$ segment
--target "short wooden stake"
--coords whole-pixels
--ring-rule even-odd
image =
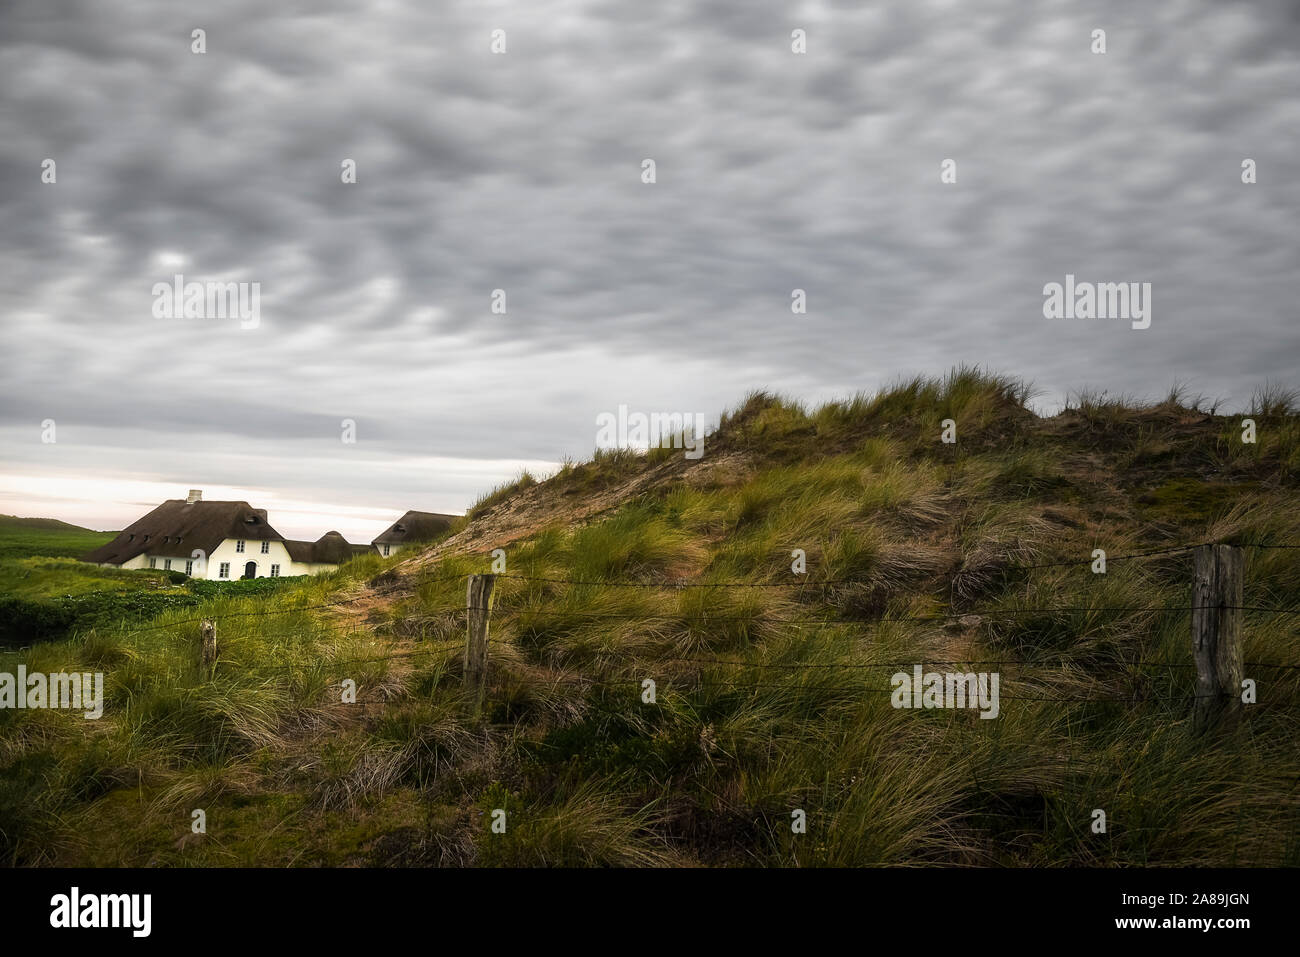
[[[201,659],[202,665],[206,673],[211,675],[214,669],[217,658],[216,629],[215,621],[206,619],[201,622],[201,636],[202,642]]]
[[[1244,582],[1244,557],[1241,548],[1224,545],[1206,545],[1195,548],[1194,555],[1193,609],[1191,622],[1193,646],[1198,675],[1193,727],[1200,733],[1215,727],[1230,729],[1239,721],[1242,709],[1243,668],[1241,610]]]
[[[486,685],[488,655],[489,620],[496,575],[470,575],[467,588],[467,641],[464,664],[464,687],[472,696],[475,714],[481,711],[484,701]]]

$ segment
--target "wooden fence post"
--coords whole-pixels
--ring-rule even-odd
[[[206,619],[201,622],[201,639],[202,643],[201,654],[201,663],[206,673],[210,676],[214,669],[217,657],[216,630],[215,621]]]
[[[1193,646],[1198,675],[1193,727],[1199,732],[1204,732],[1215,726],[1230,728],[1236,725],[1241,716],[1243,671],[1241,610],[1244,584],[1244,560],[1242,548],[1224,545],[1205,545],[1196,547],[1194,554],[1193,608],[1191,621]]]
[[[483,705],[486,685],[489,619],[496,576],[491,574],[469,576],[467,591],[467,641],[464,665],[464,688],[472,692],[475,713],[480,712]]]

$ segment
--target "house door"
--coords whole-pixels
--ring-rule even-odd
[[[255,561],[250,561],[246,563],[246,564],[243,578],[256,578],[256,570],[257,566]]]

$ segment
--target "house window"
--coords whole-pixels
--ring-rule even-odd
[[[390,547],[387,543],[382,546],[382,553],[385,557],[389,556],[390,552]]]
[[[157,567],[157,559],[151,556],[148,561],[149,561],[149,568],[154,569]]]
[[[269,554],[269,541],[264,540],[261,544],[261,554]]]
[[[243,553],[245,550],[245,540],[238,540],[236,543],[236,553]]]
[[[188,576],[192,574],[193,562],[192,560],[186,560],[185,574]]]
[[[172,559],[164,559],[164,570],[171,570],[172,564]]]
[[[272,564],[270,574],[271,577],[279,577],[280,573],[280,564]]]
[[[219,570],[218,577],[222,579],[229,579],[230,563],[228,562],[223,562],[219,564]]]

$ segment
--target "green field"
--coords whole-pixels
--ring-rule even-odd
[[[180,572],[157,569],[128,570],[85,563],[66,555],[82,555],[117,534],[96,532],[50,519],[26,519],[0,515],[0,647],[16,647],[73,636],[95,628],[124,627],[153,618],[168,609],[193,606],[217,594],[262,595],[289,586],[290,579],[220,582],[188,580]]]
[[[152,617],[176,602],[165,593],[177,591],[164,572],[130,571],[82,563],[76,558],[112,539],[116,533],[93,531],[53,519],[0,516],[0,646],[19,646],[69,635],[81,628]]]
[[[82,595],[93,592],[127,592],[160,588],[170,583],[166,572],[152,569],[130,570],[86,564],[71,558],[38,557],[0,559],[0,596],[17,597],[27,599],[49,599]]]
[[[0,514],[0,562],[12,559],[36,556],[77,558],[112,540],[117,532],[98,532],[49,518],[22,518]]]

